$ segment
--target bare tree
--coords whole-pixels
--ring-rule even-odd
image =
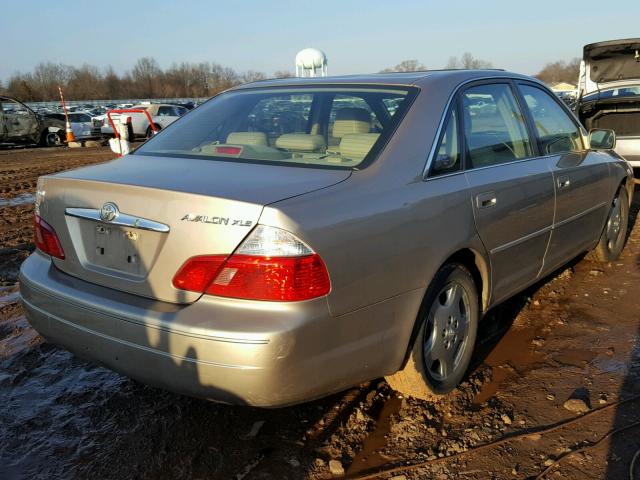
[[[395,66],[390,68],[386,68],[380,71],[383,73],[392,72],[405,72],[422,71],[427,70],[427,67],[423,64],[414,59],[410,60],[404,60]]]
[[[263,80],[267,78],[265,74],[261,72],[252,70],[248,70],[242,74],[240,78],[242,83],[248,83],[256,81]]]
[[[273,75],[274,78],[293,78],[294,76],[295,75],[291,72],[287,70],[277,70],[279,71],[275,71]]]
[[[153,98],[158,90],[159,82],[162,72],[156,60],[151,57],[142,57],[135,64],[132,71],[132,76],[134,80],[141,89],[138,96]]]
[[[493,68],[492,63],[481,59],[477,59],[469,52],[465,52],[460,59],[454,56],[449,58],[448,62],[445,67],[447,69],[484,69]]]
[[[65,90],[65,94],[70,98],[85,100],[97,98],[103,93],[103,79],[97,67],[84,64],[81,68],[76,69],[72,69]]]
[[[67,84],[73,72],[73,67],[62,64],[56,64],[49,62],[44,63],[40,63],[35,67],[30,79],[30,89],[38,96],[44,98],[57,98],[59,95],[58,86]],[[24,80],[28,81],[26,77]]]
[[[212,95],[232,87],[240,83],[240,79],[237,73],[232,68],[224,67],[218,64],[214,63],[211,66],[208,83],[209,87],[209,94]]]
[[[560,82],[565,82],[575,84],[578,82],[581,58],[575,58],[568,62],[559,61],[547,63],[541,71],[537,74],[535,76],[542,81],[549,84]]]

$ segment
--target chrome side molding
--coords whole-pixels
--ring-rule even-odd
[[[163,233],[167,233],[171,230],[168,225],[159,222],[126,214],[120,212],[114,220],[107,221],[103,220],[101,213],[101,209],[81,208],[65,208],[65,214],[69,216],[80,218],[112,225],[122,226],[139,229]]]

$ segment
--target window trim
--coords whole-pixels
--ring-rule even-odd
[[[542,85],[526,80],[516,80],[514,83],[519,96],[525,108],[527,118],[536,141],[538,151],[540,157],[548,157],[576,153],[582,153],[588,151],[587,144],[585,140],[586,133],[585,129],[565,103],[560,100],[552,91]],[[535,126],[535,121],[522,91],[521,86],[526,86],[537,89],[547,94],[567,115],[567,116],[577,129],[581,137],[582,149],[571,151],[550,153],[546,153],[542,147],[542,141]]]

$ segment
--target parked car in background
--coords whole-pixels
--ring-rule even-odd
[[[579,97],[577,111],[580,119],[587,128],[598,128],[611,129],[616,132],[616,142],[615,151],[624,157],[635,167],[640,167],[640,38],[606,41],[585,45],[579,83]]]
[[[586,132],[566,106],[538,80],[504,71],[453,70],[358,76],[271,80],[240,86],[220,94],[119,160],[39,178],[35,208],[36,250],[20,267],[21,296],[29,322],[49,341],[144,382],[217,401],[258,406],[281,406],[314,399],[383,375],[398,392],[429,400],[449,392],[463,379],[474,349],[478,324],[485,312],[585,252],[604,262],[616,260],[624,246],[633,181],[631,166],[611,150],[616,136],[609,129]]]
[[[176,120],[181,116],[188,112],[187,108],[181,106],[169,104],[142,104],[129,107],[133,109],[142,109],[147,111],[151,117],[157,131],[165,128]],[[150,137],[152,132],[148,119],[144,113],[126,113],[125,115],[131,118],[131,122],[133,134],[138,137]],[[99,118],[103,118],[103,125],[101,128],[101,133],[107,135],[114,135],[113,130],[105,115]],[[121,114],[112,114],[112,118],[117,118]]]
[[[68,114],[69,121],[76,139],[86,139],[101,137],[101,128],[94,124],[93,116],[86,112],[74,112]]]
[[[65,123],[55,118],[49,116],[38,114],[21,102],[15,99],[8,97],[0,96],[0,143],[27,144],[37,144],[43,146],[52,146],[61,145],[65,139]]]

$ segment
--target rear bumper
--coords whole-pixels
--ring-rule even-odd
[[[394,316],[400,314],[408,319],[415,297],[417,311],[422,292],[412,292],[341,317],[331,317],[325,298],[293,303],[252,302],[205,296],[193,304],[179,305],[151,300],[91,284],[62,273],[52,265],[49,258],[37,252],[24,262],[20,272],[21,292],[27,316],[34,328],[48,340],[88,359],[143,382],[192,396],[228,403],[272,407],[294,404],[338,391],[363,381],[393,372],[400,366],[413,322],[393,322]]]

